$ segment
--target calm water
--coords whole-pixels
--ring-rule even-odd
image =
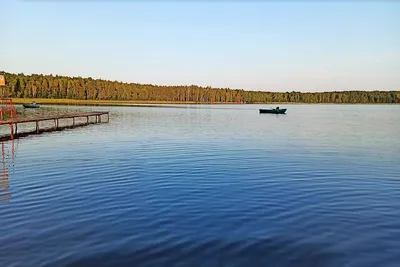
[[[77,110],[111,110],[110,123],[28,137],[14,142],[5,142],[3,167],[8,169],[8,179],[3,172],[0,178],[0,266],[230,266],[400,266],[400,106],[380,105],[288,105],[288,115],[257,114],[259,106],[206,105],[179,108],[79,107],[44,107],[39,111],[25,111],[24,116],[31,116],[30,112],[63,112]]]

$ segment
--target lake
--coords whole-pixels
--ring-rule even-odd
[[[0,261],[3,266],[196,266],[361,266],[400,266],[400,105],[279,105],[288,108],[287,115],[258,114],[258,109],[269,105],[166,105],[161,107],[115,107],[43,106],[40,111],[24,110],[23,116],[35,116],[34,112],[51,113],[90,110],[110,110],[110,122],[57,132],[41,134],[3,143],[2,175],[0,179]]]

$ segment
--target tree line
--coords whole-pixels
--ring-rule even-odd
[[[289,92],[246,91],[242,89],[216,88],[196,86],[197,85],[183,86],[164,86],[148,84],[128,83],[98,79],[52,75],[44,75],[38,74],[26,75],[22,73],[18,74],[4,72],[6,79],[6,87],[2,89],[2,97],[21,98],[42,98],[65,99],[94,100],[116,100],[151,101],[187,102],[206,103],[271,103],[284,102],[307,103],[400,103],[400,91],[352,91],[318,92],[313,93]]]

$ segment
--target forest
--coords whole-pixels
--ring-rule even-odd
[[[248,91],[241,89],[218,88],[204,87],[193,85],[164,86],[148,84],[128,83],[99,79],[53,75],[34,74],[30,75],[1,72],[5,75],[6,85],[2,90],[3,97],[16,98],[39,98],[62,99],[93,100],[117,100],[182,102],[205,103],[279,103],[287,102],[304,103],[400,103],[400,91],[362,91],[358,90],[350,91],[323,92],[303,93],[294,91],[290,92]]]

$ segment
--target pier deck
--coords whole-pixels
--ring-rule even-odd
[[[97,112],[73,113],[60,115],[32,118],[25,119],[1,120],[0,125],[10,125],[10,134],[5,136],[0,136],[0,141],[9,140],[33,134],[39,134],[43,132],[59,131],[68,128],[72,128],[80,126],[83,126],[95,123],[102,123],[102,115],[107,115],[107,121],[104,122],[109,122],[109,111],[101,111]],[[36,127],[34,131],[24,132],[18,133],[18,124],[25,124],[27,123],[35,123]],[[54,127],[48,128],[44,128],[40,129],[40,123],[45,121],[54,121]],[[60,126],[59,124],[60,120],[64,120],[67,119],[72,119],[72,125]],[[86,122],[77,124],[75,120],[79,118],[86,118]],[[95,117],[95,122],[90,122],[90,117]]]

